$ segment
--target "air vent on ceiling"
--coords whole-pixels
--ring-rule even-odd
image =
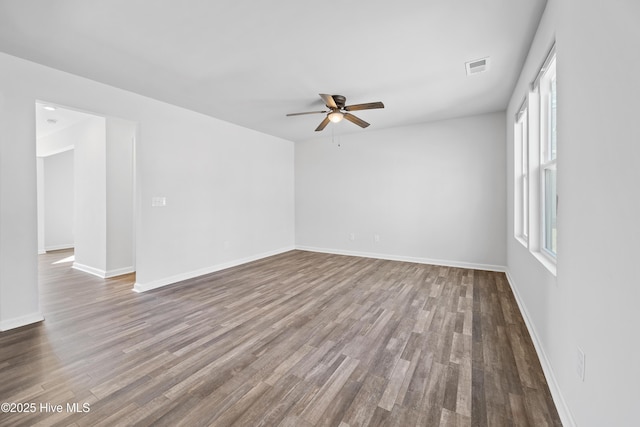
[[[487,71],[489,66],[489,57],[485,58],[471,61],[465,63],[467,75],[471,75],[481,73]]]

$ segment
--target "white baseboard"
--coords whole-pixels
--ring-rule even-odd
[[[0,331],[6,331],[24,326],[35,323],[43,321],[44,319],[43,315],[39,311],[28,315],[10,319],[0,321]]]
[[[99,269],[82,264],[75,262],[74,262],[72,266],[72,268],[83,272],[88,273],[101,278],[105,278],[106,272],[105,270]]]
[[[110,278],[126,274],[129,274],[135,272],[135,268],[132,266],[127,266],[129,267],[118,268],[120,269],[106,270],[104,278]]]
[[[74,262],[72,268],[104,279],[106,278],[110,278],[125,274],[133,273],[135,270],[133,266],[110,270],[104,270],[92,267],[82,264]]]
[[[524,303],[521,298],[515,286],[512,278],[508,270],[505,273],[508,282],[514,295],[515,299],[524,319],[526,326],[531,337],[545,376],[554,402],[558,411],[559,416],[564,427],[573,427],[577,426],[561,391],[550,362],[546,355],[534,325]]]
[[[480,270],[502,272],[506,272],[506,267],[498,265],[485,264],[446,260],[404,256],[364,252],[350,251],[312,247],[297,245],[296,249],[306,251],[342,255],[398,261],[433,265]]]
[[[279,249],[227,262],[218,264],[193,271],[176,275],[162,279],[157,280],[147,283],[142,283],[136,282],[133,289],[134,291],[139,293],[148,291],[200,276],[212,273],[265,258],[287,252],[295,249],[295,246],[288,246]]]
[[[39,249],[38,251],[38,255],[41,255],[46,254],[46,250],[43,249]]]
[[[68,249],[72,249],[74,248],[74,244],[64,244],[62,245],[57,245],[49,246],[45,246],[45,252],[47,251],[51,251]]]

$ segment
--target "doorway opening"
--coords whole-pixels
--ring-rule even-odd
[[[58,250],[67,250],[64,262],[72,262],[73,268],[104,278],[135,272],[135,146],[137,131],[137,123],[121,119],[102,116],[43,101],[35,101],[36,129],[38,232],[38,253],[43,253]],[[73,257],[68,256],[68,249],[73,249]]]

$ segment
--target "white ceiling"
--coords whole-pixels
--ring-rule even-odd
[[[55,106],[46,103],[36,102],[36,137],[39,138],[45,137],[88,119],[93,117],[92,115]],[[54,111],[47,110],[45,107],[55,108]]]
[[[181,106],[272,135],[295,141],[319,136],[314,130],[324,116],[320,115],[285,117],[286,113],[324,109],[318,93],[346,95],[348,104],[383,101],[386,108],[355,113],[373,125],[364,130],[346,121],[328,126],[325,133],[333,126],[336,133],[360,132],[474,114],[504,110],[547,0],[325,0],[321,2],[294,0],[253,1],[241,0],[192,0],[179,2],[171,0],[0,0],[0,51]],[[490,56],[489,72],[466,77],[465,62]]]
[[[36,135],[36,155],[39,157],[44,157],[55,154],[73,148],[73,145],[65,146],[60,146],[60,141],[54,141],[46,137],[89,119],[95,116],[84,113],[54,106],[53,105],[40,102],[36,102],[35,107]],[[51,107],[56,109],[51,111],[44,108]]]

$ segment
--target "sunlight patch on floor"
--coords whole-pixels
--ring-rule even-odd
[[[51,264],[53,265],[70,262],[74,262],[76,256],[72,255],[70,256],[54,262]]]

